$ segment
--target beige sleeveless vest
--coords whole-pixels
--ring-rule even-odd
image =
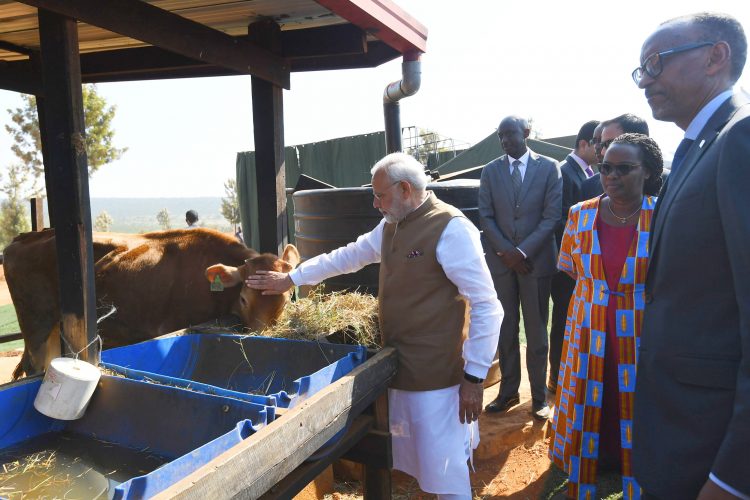
[[[384,345],[395,347],[398,352],[399,367],[391,387],[402,390],[421,391],[440,389],[461,383],[463,370],[462,348],[468,325],[468,306],[465,299],[459,295],[457,288],[446,276],[436,257],[437,243],[443,231],[452,218],[464,216],[458,209],[439,200],[431,192],[427,200],[417,209],[397,224],[386,224],[384,228],[379,279],[379,319]]]

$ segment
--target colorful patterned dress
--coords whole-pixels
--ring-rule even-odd
[[[576,286],[569,308],[564,339],[550,446],[550,459],[569,474],[568,495],[572,498],[595,499],[604,380],[604,360],[607,335],[607,311],[609,304],[615,307],[618,366],[620,442],[624,499],[640,499],[640,488],[632,476],[631,458],[632,444],[632,412],[635,372],[644,304],[644,294],[648,255],[647,244],[656,197],[645,196],[635,234],[632,240],[616,290],[610,290],[607,284],[596,226],[600,197],[585,201],[571,208],[561,246],[557,268],[577,276]]]

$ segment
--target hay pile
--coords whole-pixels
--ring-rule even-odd
[[[380,343],[380,335],[377,316],[377,299],[373,296],[356,292],[336,292],[326,293],[322,285],[311,291],[308,297],[300,299],[287,305],[275,326],[266,328],[260,335],[270,337],[309,340],[321,340],[330,336],[332,341],[343,343],[364,345],[368,347],[378,347]]]

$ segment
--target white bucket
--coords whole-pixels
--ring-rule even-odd
[[[34,402],[34,407],[41,413],[52,418],[62,420],[75,420],[82,417],[100,378],[100,369],[84,361],[71,358],[56,358],[51,361]]]

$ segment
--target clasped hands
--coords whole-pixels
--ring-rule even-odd
[[[515,271],[519,274],[524,275],[528,274],[532,271],[532,267],[530,261],[524,257],[523,253],[518,248],[514,248],[506,252],[496,252],[505,266]]]

